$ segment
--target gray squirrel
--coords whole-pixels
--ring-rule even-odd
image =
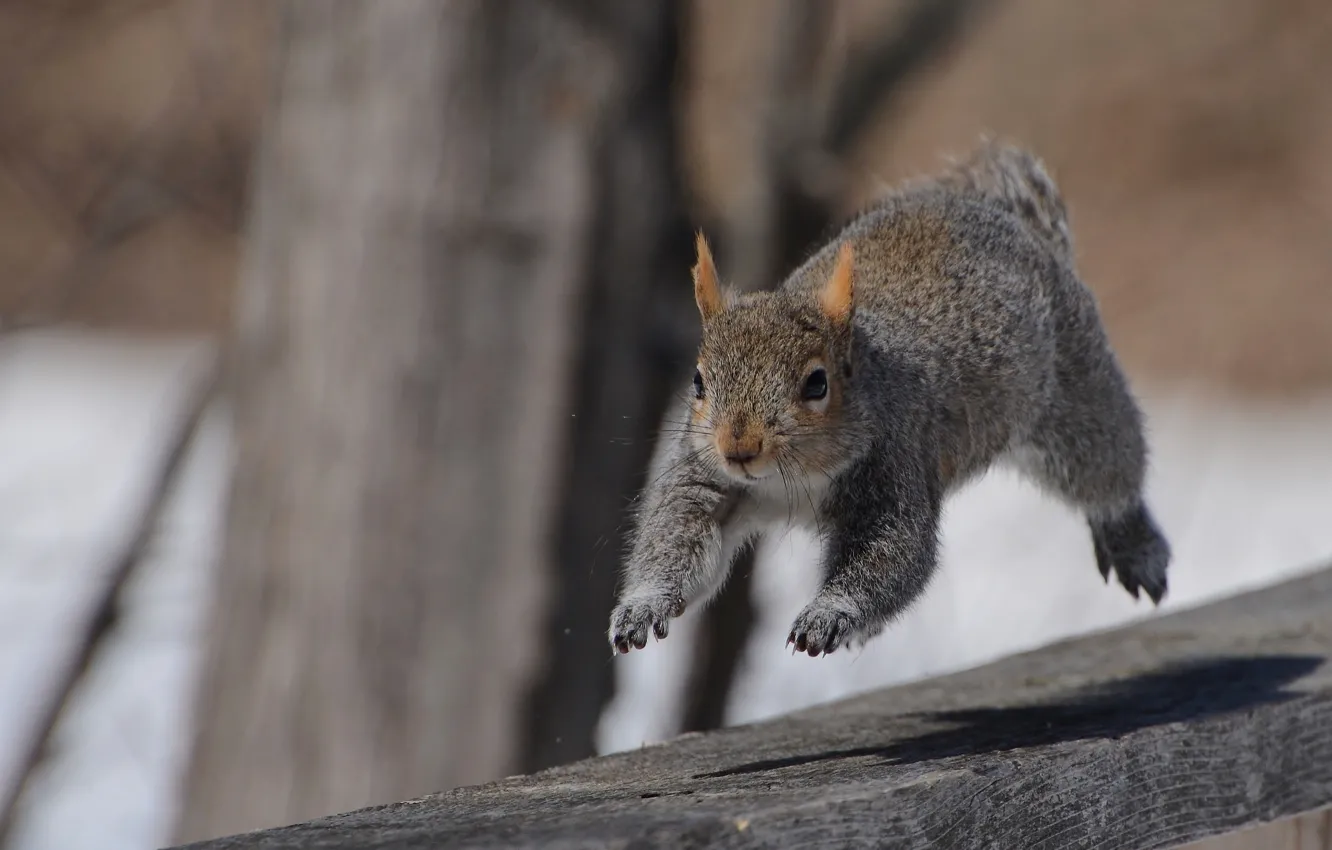
[[[707,241],[699,232],[693,289],[702,320],[702,339],[692,385],[668,414],[636,513],[619,601],[610,618],[609,641],[622,654],[668,635],[670,620],[719,591],[740,548],[772,525],[803,525],[822,543],[822,587],[793,623],[787,644],[813,657],[869,640],[920,597],[936,568],[941,506],[949,493],[1003,461],[1087,516],[1097,568],[1108,583],[1111,569],[1134,599],[1142,589],[1156,605],[1166,593],[1170,548],[1142,497],[1147,453],[1140,410],[1105,336],[1094,296],[1076,274],[1066,208],[1054,183],[1039,160],[1026,150],[988,140],[967,158],[932,177],[910,182],[878,201],[794,272],[777,291],[737,295],[721,288]]]

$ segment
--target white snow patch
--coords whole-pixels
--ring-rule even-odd
[[[192,733],[190,715],[223,513],[223,498],[231,464],[227,409],[219,403],[210,410],[197,433],[164,509],[154,542],[125,589],[121,619],[104,640],[88,674],[76,689],[53,736],[51,750],[30,781],[11,834],[12,847],[27,850],[65,850],[69,848],[136,850],[169,844]]]
[[[0,338],[0,557],[0,788],[12,789],[35,734],[79,648],[79,634],[91,616],[115,556],[125,549],[165,448],[165,432],[179,416],[192,380],[206,366],[211,347],[200,340],[174,339],[147,341],[69,331],[16,333]]]

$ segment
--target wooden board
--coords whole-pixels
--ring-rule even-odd
[[[1332,569],[1229,600],[1066,642],[965,672],[878,692],[760,724],[723,730],[505,781],[258,833],[190,845],[195,850],[299,848],[572,847],[766,847],[1101,848],[1167,847],[1332,804]]]

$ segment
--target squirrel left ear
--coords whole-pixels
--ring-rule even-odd
[[[696,245],[697,259],[692,271],[697,305],[704,322],[722,312],[724,304],[715,266],[709,246],[701,230],[696,235]]]
[[[823,287],[820,297],[820,306],[827,317],[840,324],[848,321],[852,315],[854,296],[853,277],[854,251],[850,242],[844,242],[838,252],[834,269],[829,279]]]

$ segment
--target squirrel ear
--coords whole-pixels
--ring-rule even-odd
[[[821,292],[821,308],[827,317],[838,323],[845,323],[852,315],[854,290],[853,280],[854,251],[850,242],[844,242],[838,252],[834,269],[831,276]]]
[[[697,259],[692,271],[696,301],[702,317],[706,321],[720,313],[723,308],[723,300],[712,255],[704,235],[700,229],[696,237],[696,247]]]

